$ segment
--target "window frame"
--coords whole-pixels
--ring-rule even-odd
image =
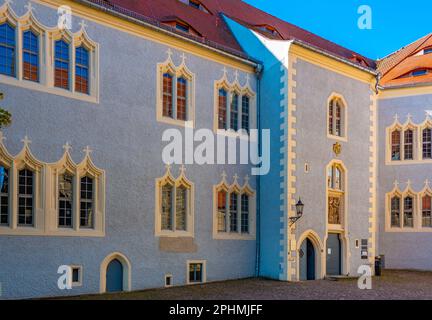
[[[83,284],[83,266],[81,265],[72,265],[68,266],[71,268],[71,277],[72,277],[71,281],[72,287],[81,287]],[[73,281],[73,271],[74,269],[78,270],[78,274],[79,280],[77,281]]]
[[[157,72],[156,117],[157,121],[162,123],[184,127],[195,126],[195,74],[189,70],[186,64],[186,56],[182,53],[182,62],[177,67],[172,60],[172,52],[170,48],[168,51],[168,57],[166,61],[158,64],[157,67]],[[164,75],[169,73],[172,77],[172,116],[165,115],[164,110],[165,93],[164,88]],[[179,79],[185,79],[185,93],[184,98],[180,98],[178,95],[179,88]],[[178,106],[180,101],[185,101],[185,119],[179,118],[178,114],[179,110]]]
[[[185,172],[184,168],[180,169],[181,172],[177,179],[172,176],[170,168],[166,168],[165,175],[155,180],[155,237],[179,237],[194,238],[194,184],[186,178]],[[163,187],[168,184],[172,187],[171,208],[170,216],[172,225],[170,229],[163,229],[162,226]],[[177,188],[186,188],[186,197],[185,201],[186,205],[185,216],[185,220],[186,230],[177,230]]]
[[[6,43],[1,45],[0,46],[7,48],[12,49],[13,53],[12,62],[14,63],[11,65],[12,73],[13,74],[1,73],[0,74],[3,76],[11,78],[16,78],[18,74],[17,69],[18,71],[17,65],[18,67],[18,57],[19,53],[17,54],[18,49],[19,33],[19,29],[16,22],[11,20],[12,19],[7,19],[5,20],[0,22],[0,25],[6,25],[10,27],[13,30],[14,38],[13,40],[14,42],[13,46],[9,44]]]
[[[189,285],[195,285],[202,284],[207,282],[207,260],[187,260],[186,263],[186,284]],[[202,268],[201,273],[201,280],[200,282],[194,281],[190,281],[190,265],[192,265],[193,264],[201,264]]]
[[[328,138],[340,141],[347,142],[348,140],[348,105],[343,95],[334,92],[327,98],[326,112],[327,124],[326,129],[327,133],[326,134]],[[336,135],[337,123],[339,119],[339,127],[340,135]],[[336,107],[339,106],[340,110],[339,118],[337,116]]]
[[[41,46],[42,46],[41,42],[42,36],[41,38],[41,33],[33,28],[29,28],[25,30],[22,30],[22,63],[22,76],[23,80],[28,81],[30,81],[38,83],[41,81],[41,63],[42,59],[41,54]],[[26,79],[24,75],[25,71],[25,60],[24,58],[26,52],[30,55],[36,55],[37,59],[37,76],[36,80],[30,79]],[[30,32],[30,34],[35,36],[37,40],[37,51],[35,52],[24,48],[25,38],[24,34],[28,32]]]

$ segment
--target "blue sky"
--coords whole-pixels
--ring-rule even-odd
[[[432,10],[432,1],[422,0],[361,0],[276,0],[243,0],[246,2],[282,19],[348,48],[373,59],[381,58],[427,34],[432,32],[432,21],[430,17]],[[360,5],[369,5],[372,10],[372,30],[362,30],[358,28],[357,22],[360,16],[357,12]]]

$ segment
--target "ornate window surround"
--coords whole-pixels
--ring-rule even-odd
[[[242,86],[239,82],[239,72],[235,70],[235,78],[233,82],[229,82],[226,67],[223,67],[223,74],[222,78],[214,82],[214,120],[213,129],[215,133],[235,137],[248,136],[248,133],[241,129],[242,109],[242,96],[249,96],[249,129],[256,129],[256,94],[252,89],[250,85],[250,77],[247,73],[245,84]],[[231,121],[230,122],[231,112],[231,99],[234,94],[238,94],[238,132],[231,129],[226,130],[222,129],[219,129],[218,123],[219,105],[219,90],[224,88],[227,92],[227,108],[226,112],[227,116],[226,121],[228,127],[230,127]]]
[[[326,125],[327,138],[345,142],[349,141],[348,140],[348,105],[343,95],[336,92],[332,92],[328,98],[327,100],[326,109],[326,115],[327,127]],[[338,136],[334,134],[330,134],[329,131],[330,121],[329,106],[331,102],[336,99],[341,101],[342,103],[341,109],[342,115],[341,114],[342,127],[341,136]],[[333,118],[335,117],[334,115]]]
[[[39,161],[32,153],[29,146],[31,142],[26,136],[23,140],[24,145],[21,151],[14,157],[9,154],[3,142],[4,138],[0,131],[0,163],[10,170],[9,226],[0,226],[0,235],[45,236],[69,236],[92,237],[105,237],[105,172],[94,165],[90,157],[91,150],[87,147],[85,151],[85,156],[80,164],[75,164],[69,153],[70,147],[68,143],[64,147],[65,151],[61,159],[55,163],[47,163]],[[21,227],[17,225],[18,213],[18,171],[27,168],[34,172],[34,227]],[[73,219],[74,229],[58,228],[58,175],[66,171],[74,174],[74,215]],[[76,178],[87,174],[95,178],[94,205],[95,224],[93,229],[79,229],[76,212],[80,208],[76,204],[79,199],[79,186],[76,182]]]
[[[185,173],[186,169],[183,165],[180,169],[180,175],[176,180],[172,174],[170,165],[166,165],[166,171],[163,177],[155,179],[155,237],[183,237],[194,238],[194,183],[187,179]],[[186,231],[174,230],[176,231],[162,230],[161,212],[162,202],[162,187],[167,183],[171,184],[175,189],[180,186],[185,186],[187,190],[187,197],[186,204],[187,202],[186,223]],[[175,202],[175,190],[174,192],[173,198]]]
[[[229,184],[226,179],[227,174],[223,171],[221,183],[213,186],[213,239],[222,240],[256,240],[256,203],[255,190],[250,185],[248,176],[245,177],[243,187],[238,182],[238,175],[234,176],[232,184]],[[237,202],[238,206],[238,214],[237,216],[238,222],[237,226],[238,232],[229,232],[229,218],[227,218],[228,223],[226,232],[218,232],[218,194],[221,190],[225,191],[229,194],[233,192],[237,193],[238,198]],[[241,233],[241,195],[246,193],[249,197],[249,233]],[[229,217],[229,195],[226,200],[228,204],[226,208],[227,212],[227,217]]]
[[[394,121],[391,125],[386,128],[386,151],[385,161],[386,165],[402,165],[421,164],[432,163],[432,159],[423,159],[422,147],[423,141],[423,129],[428,128],[432,128],[432,120],[428,114],[425,119],[422,123],[418,124],[414,123],[410,114],[407,115],[407,120],[402,124],[399,120],[399,116],[396,114],[394,117]],[[391,144],[392,132],[395,130],[401,130],[401,144],[400,148],[401,156],[401,160],[391,160]],[[409,129],[413,131],[413,160],[404,160],[404,152],[405,140],[404,132]]]
[[[425,181],[423,189],[418,192],[414,191],[411,184],[411,181],[407,181],[405,189],[401,190],[399,186],[400,184],[397,180],[394,182],[394,186],[392,190],[386,194],[385,201],[385,232],[399,232],[405,233],[432,232],[432,227],[422,227],[422,200],[425,195],[432,196],[432,189],[428,180]],[[403,220],[404,216],[404,198],[410,195],[413,199],[413,211],[414,227],[402,227]],[[398,196],[401,198],[400,207],[400,212],[401,228],[391,227],[391,200],[394,196]]]
[[[86,26],[84,22],[80,23],[81,27],[79,31],[73,33],[67,30],[60,30],[57,26],[53,27],[49,27],[44,25],[37,20],[33,13],[33,8],[30,4],[26,6],[28,11],[20,17],[17,16],[7,1],[0,8],[0,23],[8,22],[15,26],[16,38],[16,77],[12,77],[0,74],[0,83],[5,83],[11,85],[62,96],[94,103],[99,103],[99,44],[90,39],[85,28]],[[28,81],[23,79],[23,32],[30,29],[35,32],[39,38],[39,82]],[[64,38],[70,45],[70,89],[68,90],[54,87],[54,49],[55,41]],[[75,84],[74,80],[75,68],[75,48],[81,45],[85,46],[89,53],[89,94],[75,92]]]
[[[347,203],[348,195],[348,171],[343,162],[335,159],[330,162],[325,168],[326,186],[326,215],[325,219],[327,228],[327,231],[344,232],[342,231],[347,230],[348,224],[348,218],[349,216]],[[329,214],[328,210],[329,208],[329,198],[330,196],[340,197],[342,201],[341,208],[342,206],[342,212],[340,218],[340,224],[329,224],[328,220]],[[340,168],[341,174],[341,189],[334,189],[329,187],[327,182],[329,169],[334,167]]]
[[[168,124],[186,127],[187,122],[192,122],[195,128],[195,74],[190,71],[186,64],[186,57],[184,53],[181,55],[182,61],[177,67],[172,60],[173,51],[169,48],[167,52],[168,56],[164,63],[157,63],[157,76],[156,113],[157,121]],[[181,77],[185,78],[187,80],[186,109],[186,121],[173,118],[163,116],[163,74],[169,72],[173,77],[173,95],[172,97],[173,101],[172,105],[175,115],[177,111],[177,79]]]

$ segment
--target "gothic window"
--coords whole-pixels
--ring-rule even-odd
[[[16,60],[15,33],[15,28],[6,22],[0,25],[0,73],[6,75],[14,77],[16,68],[15,67]]]
[[[222,190],[218,192],[218,201],[217,222],[217,228],[218,232],[225,232],[227,231],[226,226],[226,208],[227,204],[226,202],[227,196],[227,192]]]
[[[400,197],[396,196],[395,196],[391,198],[391,227],[399,228],[401,227],[400,214],[400,209],[401,205],[400,204],[401,200]]]
[[[80,227],[85,228],[93,228],[94,210],[94,200],[93,196],[94,192],[94,179],[87,176],[81,177],[80,194]]]
[[[328,110],[328,133],[330,136],[343,137],[345,136],[345,129],[346,123],[344,123],[346,109],[344,104],[342,98],[338,97],[334,97],[329,101]]]
[[[172,118],[173,116],[173,77],[172,75],[168,73],[164,73],[163,78],[163,116],[166,117]]]
[[[242,194],[241,197],[241,233],[249,233],[249,195],[245,194]]]
[[[75,91],[86,94],[90,93],[89,92],[89,52],[85,47],[81,46],[81,47],[76,48],[76,55],[75,60],[76,58],[75,73]]]
[[[73,227],[73,176],[66,173],[59,176],[58,188],[59,192],[58,215],[58,227],[69,228]]]
[[[9,224],[9,169],[6,168],[2,166],[0,166],[0,179],[1,183],[0,198],[0,225],[3,226],[8,226]]]
[[[249,132],[250,124],[249,118],[250,116],[250,100],[249,96],[246,96],[246,95],[242,97],[242,119],[241,123],[242,125],[242,129],[247,131],[248,132]]]
[[[181,77],[177,79],[177,119],[185,121],[186,120],[187,104],[187,80],[183,77]]]
[[[422,199],[422,226],[424,227],[431,228],[432,226],[432,206],[431,208],[432,199],[430,195],[424,195]]]
[[[423,129],[422,143],[423,145],[423,159],[432,159],[432,129],[430,128],[427,128]]]
[[[227,128],[227,91],[224,89],[219,89],[218,104],[218,128],[222,130],[226,130]]]
[[[23,79],[38,82],[39,80],[39,38],[33,31],[29,30],[23,33]]]
[[[28,169],[23,169],[18,172],[18,226],[34,226],[34,172]]]
[[[238,129],[238,116],[239,112],[238,105],[238,101],[239,97],[237,93],[234,93],[232,96],[231,106],[230,111],[230,120],[231,123],[229,127],[235,131],[239,130]]]
[[[411,129],[407,129],[404,133],[404,160],[413,160],[413,132]]]
[[[404,212],[403,227],[413,228],[414,227],[413,214],[414,206],[413,201],[413,197],[409,196],[408,196],[404,198]]]
[[[69,75],[70,63],[69,44],[63,40],[59,40],[55,42],[55,86],[64,89],[69,89]]]
[[[396,130],[393,131],[391,135],[391,158],[394,162],[395,161],[401,160],[401,131],[396,129]]]
[[[162,192],[161,213],[162,217],[161,218],[161,226],[162,230],[172,230],[172,208],[173,186],[170,184],[165,184],[162,188]]]

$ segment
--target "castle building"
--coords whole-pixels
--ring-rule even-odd
[[[286,281],[302,281],[340,275],[357,276],[360,265],[373,266],[376,256],[384,255],[386,268],[431,270],[432,188],[432,121],[432,35],[428,35],[377,62],[270,15],[239,0],[17,0],[0,2],[0,90],[4,95],[2,106],[13,114],[12,124],[0,133],[0,299],[74,295],[137,290],[260,276]],[[250,161],[244,161],[243,141],[249,142]],[[305,207],[299,220],[296,204],[301,200]],[[167,152],[178,132],[182,139]],[[181,160],[164,161],[178,153]],[[203,148],[204,141],[213,148]]]

